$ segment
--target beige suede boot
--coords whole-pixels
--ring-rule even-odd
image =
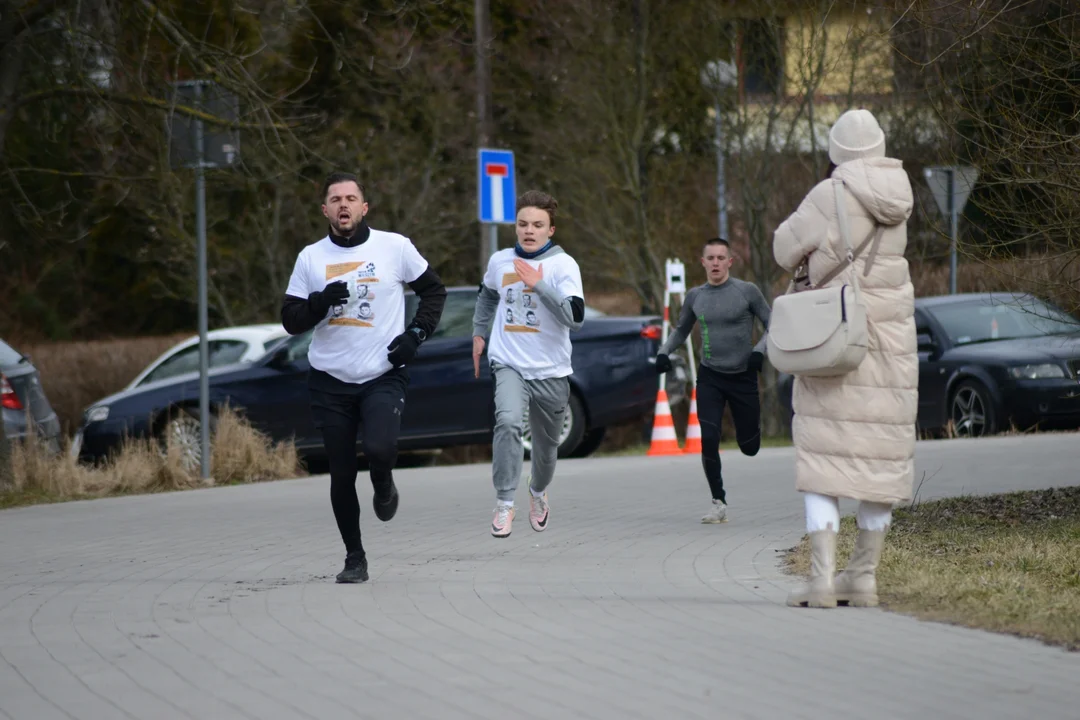
[[[791,593],[787,600],[787,605],[794,607],[804,606],[822,608],[834,608],[837,604],[834,585],[836,541],[837,533],[832,530],[821,530],[809,534],[811,549],[811,565],[809,582],[802,590]]]
[[[879,602],[876,581],[876,570],[879,563],[885,536],[887,531],[871,531],[859,529],[856,544],[845,570],[835,578],[835,593],[837,601],[853,607],[876,607]]]

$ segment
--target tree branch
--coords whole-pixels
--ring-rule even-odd
[[[211,113],[184,105],[174,104],[170,101],[150,96],[108,92],[100,89],[67,87],[69,88],[54,88],[27,94],[15,100],[11,105],[11,109],[61,96],[84,97],[133,106],[152,107],[173,112],[201,120],[212,125],[236,129],[262,129],[289,130],[302,127],[305,121],[315,119],[315,115],[300,118],[291,122],[249,123],[227,120]],[[0,109],[0,123],[2,123],[5,115],[9,110]]]

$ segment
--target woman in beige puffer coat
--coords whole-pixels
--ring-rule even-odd
[[[774,233],[774,259],[790,273],[807,259],[811,284],[839,265],[846,255],[839,229],[833,178],[843,179],[851,247],[857,248],[881,226],[885,226],[876,248],[870,244],[829,286],[853,282],[852,273],[856,273],[866,311],[869,340],[867,355],[856,370],[839,377],[796,377],[793,392],[793,434],[796,451],[796,488],[804,493],[812,559],[808,586],[790,595],[789,606],[835,607],[838,602],[861,606],[877,605],[876,570],[894,503],[910,500],[913,485],[918,383],[918,367],[913,288],[904,254],[907,240],[906,222],[913,209],[913,191],[901,161],[885,157],[885,136],[873,115],[865,110],[850,110],[839,118],[829,133],[829,156],[836,168],[809,192],[798,208]],[[860,501],[857,519],[859,529],[856,546],[845,571],[834,578],[840,496]]]

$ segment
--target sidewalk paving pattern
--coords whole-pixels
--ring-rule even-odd
[[[385,525],[373,518],[367,475],[361,475],[362,525],[372,573],[368,585],[335,585],[343,554],[331,514],[326,477],[0,511],[0,718],[16,720],[143,718],[439,718],[822,718],[1077,718],[1080,705],[1080,656],[1027,640],[920,621],[876,609],[807,610],[785,607],[785,594],[799,582],[778,570],[778,551],[796,544],[803,531],[801,496],[793,490],[793,449],[764,449],[755,459],[724,452],[731,521],[722,525],[701,525],[709,494],[696,457],[562,460],[551,492],[552,526],[540,535],[529,528],[524,482],[512,537],[495,540],[488,531],[493,505],[489,466],[466,466],[398,471],[403,504],[395,520]],[[1074,484],[1080,452],[1075,434],[919,443],[916,460],[922,498]]]

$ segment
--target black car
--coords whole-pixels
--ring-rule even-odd
[[[54,452],[58,451],[60,446],[61,425],[57,416],[47,398],[42,387],[39,373],[29,358],[0,339],[0,420],[3,424],[7,440],[22,440],[27,437],[31,427],[35,429],[39,438]]]
[[[934,434],[952,432],[959,436],[972,437],[994,434],[1014,426],[1020,429],[1074,429],[1080,427],[1080,321],[1056,307],[1031,295],[1019,293],[984,293],[927,297],[914,300],[919,360],[919,382],[918,429]],[[780,376],[780,401],[791,414],[792,376]]]
[[[607,426],[637,419],[653,413],[658,381],[653,362],[661,338],[661,318],[647,316],[611,317],[587,307],[585,325],[571,335],[573,345],[570,408],[560,436],[560,457],[588,455],[598,447]],[[472,358],[472,320],[476,297],[475,287],[450,287],[441,323],[409,366],[410,382],[399,444],[402,452],[492,441],[494,404],[490,367],[482,361],[480,379],[474,377]],[[309,411],[307,350],[313,336],[311,332],[284,339],[257,361],[210,370],[210,407],[229,406],[240,411],[256,427],[278,441],[293,438],[302,455],[322,455],[322,441]],[[190,462],[197,463],[199,448],[199,374],[189,373],[108,396],[87,409],[73,451],[81,460],[98,460],[118,448],[124,436],[164,438],[168,434],[181,443]],[[406,317],[414,315],[418,300],[411,292],[406,297]]]

